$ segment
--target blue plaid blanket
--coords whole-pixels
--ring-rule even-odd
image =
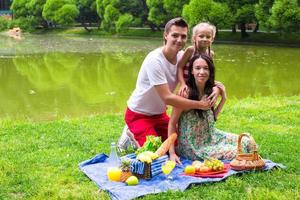
[[[128,200],[149,194],[153,194],[167,191],[168,190],[178,190],[183,191],[188,188],[192,184],[200,184],[210,182],[216,182],[221,181],[232,175],[240,173],[244,173],[249,171],[240,171],[230,170],[224,177],[220,178],[203,178],[188,176],[183,176],[181,175],[185,166],[191,164],[191,161],[183,158],[181,158],[182,166],[176,165],[175,169],[172,171],[171,176],[175,178],[172,181],[172,185],[165,184],[166,177],[161,173],[149,180],[140,179],[138,185],[134,186],[126,186],[126,183],[108,181],[106,173],[107,173],[108,164],[105,160],[109,157],[104,154],[99,154],[94,157],[79,164],[80,170],[87,175],[90,179],[96,183],[99,188],[108,192],[110,196],[113,200]],[[282,164],[278,164],[273,162],[269,160],[265,160],[267,166],[262,170],[266,171],[275,168],[286,168]],[[223,161],[224,163],[229,162],[227,161]]]

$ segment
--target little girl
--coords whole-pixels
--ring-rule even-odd
[[[188,69],[190,64],[189,61],[191,57],[197,54],[206,54],[210,57],[212,58],[214,54],[210,47],[214,39],[216,31],[216,27],[207,22],[203,22],[198,24],[193,28],[193,32],[192,39],[193,46],[189,46],[185,51],[183,56],[178,64],[177,74],[180,85],[179,94],[181,96],[186,96],[187,92],[187,87],[186,82],[188,74]]]

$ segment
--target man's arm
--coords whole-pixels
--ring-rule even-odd
[[[167,84],[160,84],[162,85],[158,85],[154,86],[154,87],[161,98],[165,103],[165,104],[180,108],[184,110],[195,109],[207,110],[211,108],[212,106],[213,105],[211,100],[209,99],[208,98],[197,101],[187,99],[183,97],[181,97],[172,93],[169,88]]]

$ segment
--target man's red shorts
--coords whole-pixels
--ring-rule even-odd
[[[146,136],[149,135],[160,136],[162,137],[162,141],[166,140],[168,136],[168,126],[169,118],[166,113],[165,113],[157,115],[148,116],[131,111],[128,107],[125,114],[125,121],[129,129],[134,135],[134,136],[138,143],[142,146],[146,140]]]

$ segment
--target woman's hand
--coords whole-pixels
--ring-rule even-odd
[[[180,89],[179,87],[178,95],[183,97],[188,98],[188,86],[185,84],[181,84]]]
[[[170,156],[170,160],[175,162],[181,165],[183,164],[180,162],[180,158],[175,154],[177,153],[170,153],[169,156]]]

